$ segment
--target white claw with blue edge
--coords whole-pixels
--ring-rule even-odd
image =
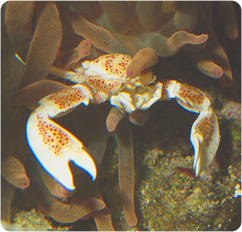
[[[47,172],[68,190],[74,190],[75,188],[73,181],[73,176],[69,166],[69,162],[72,161],[78,166],[83,169],[91,176],[93,181],[96,177],[96,166],[91,156],[87,152],[80,141],[76,137],[56,123],[54,121],[50,120],[44,106],[40,106],[34,110],[28,119],[26,131],[27,133],[27,138],[29,145],[33,152],[35,156],[42,166]]]

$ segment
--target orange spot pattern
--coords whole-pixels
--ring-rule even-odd
[[[181,84],[180,87],[179,91],[177,93],[177,98],[178,96],[181,100],[185,99],[184,100],[182,105],[188,107],[189,109],[189,105],[186,104],[187,101],[192,103],[191,110],[193,107],[197,107],[201,106],[205,99],[203,92],[192,86],[185,84]]]
[[[81,90],[77,88],[68,88],[70,89],[65,89],[60,91],[56,93],[51,95],[48,99],[50,101],[54,102],[54,104],[58,105],[59,109],[65,111],[76,106],[87,97],[85,94],[83,94]]]
[[[209,145],[212,140],[212,136],[214,132],[214,127],[213,125],[215,124],[215,120],[213,116],[212,115],[209,117],[205,117],[201,120],[197,126],[197,130],[203,135],[204,135],[204,142],[206,147],[209,147]]]
[[[169,91],[169,87],[173,85],[174,84],[174,80],[162,80],[163,87],[162,92],[162,97],[163,99],[167,99],[169,98],[168,96],[168,92],[172,90],[171,88]]]
[[[111,58],[106,60],[105,65],[105,67],[104,65],[106,71],[109,72],[110,75],[120,75],[124,74],[125,71],[130,61],[130,59],[126,57],[122,57],[120,61],[118,63],[114,64],[114,61],[113,63],[115,57],[114,56],[112,57]]]
[[[89,86],[95,90],[95,92],[102,91],[108,92],[112,93],[115,90],[121,85],[122,81],[110,80],[105,80],[100,77],[89,76],[89,79],[88,77],[87,82],[88,86]]]
[[[126,71],[127,66],[131,60],[131,57],[127,55],[121,54],[109,54],[105,56],[102,57],[105,59],[104,66],[105,72],[106,70],[109,75],[120,75],[125,74],[125,69]],[[101,61],[103,61],[102,59],[98,58],[92,61],[92,62],[97,64]]]
[[[39,137],[40,135],[42,139],[42,143],[47,146],[48,146],[48,150],[51,150],[51,152],[58,156],[59,155],[62,148],[69,143],[68,135],[63,131],[52,123],[45,120],[41,116],[37,115],[36,118],[38,122],[37,127],[39,131]]]
[[[96,65],[96,64],[101,66],[104,70],[106,72],[105,77],[99,76],[89,76],[86,80],[86,84],[93,89],[94,93],[98,93],[100,91],[107,92],[112,94],[115,91],[126,81],[126,76],[127,78],[125,71],[127,67],[127,66],[131,60],[131,57],[127,55],[121,54],[107,54],[93,60],[92,63]],[[111,76],[115,74],[115,77]],[[107,76],[110,75],[110,77]]]
[[[166,80],[161,82],[164,84],[164,88],[167,89],[172,85],[174,81],[172,81]]]
[[[97,64],[98,62],[99,64],[99,60],[101,59],[97,58],[92,61],[92,62]]]

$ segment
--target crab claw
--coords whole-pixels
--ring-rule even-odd
[[[205,169],[210,165],[213,160],[218,148],[220,140],[220,136],[218,122],[215,113],[210,110],[208,111],[202,111],[194,123],[191,129],[191,131],[190,140],[193,146],[194,150],[195,157],[194,158],[194,164],[193,166],[195,170],[195,175],[197,176]]]
[[[185,84],[183,84],[173,80],[165,80],[163,83],[163,92],[162,99],[168,99],[175,98],[178,104],[179,104],[185,109],[192,112],[200,113],[198,117],[194,123],[191,129],[190,140],[193,146],[195,155],[194,159],[194,163],[195,175],[197,176],[205,169],[211,164],[215,156],[219,145],[220,139],[220,135],[218,123],[216,116],[212,109],[210,100],[206,96],[202,91],[192,86]]]
[[[86,171],[90,175],[93,180],[96,178],[96,165],[91,157],[85,149],[83,145],[76,137],[56,123],[49,118],[45,107],[41,105],[33,111],[28,120],[26,130],[27,134],[27,138],[29,145],[37,159],[46,171],[58,181],[62,185],[69,190],[74,190],[75,188],[73,181],[73,177],[69,166],[69,162],[72,161],[78,166]]]

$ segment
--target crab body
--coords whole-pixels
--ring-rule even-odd
[[[69,112],[81,104],[88,105],[89,103],[98,104],[108,100],[122,114],[126,113],[131,114],[139,110],[146,110],[157,101],[162,100],[176,99],[177,103],[187,110],[193,112],[200,114],[192,126],[190,138],[192,144],[194,148],[194,166],[196,176],[210,165],[216,153],[220,139],[219,128],[216,116],[211,106],[210,101],[201,90],[189,85],[180,83],[174,80],[165,80],[161,82],[156,82],[156,77],[150,70],[144,69],[136,78],[129,78],[126,74],[127,67],[133,58],[123,54],[105,54],[91,61],[86,61],[73,67],[73,70],[67,71],[52,67],[50,72],[55,75],[76,83],[76,84],[60,91],[49,95],[43,98],[39,101],[39,105],[31,114],[27,123],[27,139],[30,147],[35,155],[46,171],[68,190],[74,190],[73,176],[69,167],[69,161],[73,161],[78,166],[82,168],[89,173],[93,180],[96,176],[96,167],[94,162],[87,150],[79,140],[67,130],[56,123],[51,119]]]
[[[82,63],[79,67],[75,68],[73,73],[69,72],[65,72],[61,77],[66,78],[78,84],[85,86],[92,92],[90,96],[91,102],[97,104],[103,102],[115,96],[128,94],[127,97],[133,97],[133,102],[137,98],[139,94],[150,88],[150,84],[154,84],[156,78],[151,71],[144,70],[135,78],[131,79],[126,75],[126,71],[127,67],[132,59],[132,57],[128,55],[120,54],[109,54],[99,57],[92,61],[86,61]],[[59,75],[55,71],[53,73]]]

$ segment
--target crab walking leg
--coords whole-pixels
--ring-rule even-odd
[[[162,96],[161,100],[166,99],[175,98],[178,103],[184,108],[189,111],[197,113],[200,113],[198,117],[194,123],[191,129],[190,140],[194,148],[194,163],[195,175],[197,176],[205,169],[210,165],[217,151],[219,145],[220,139],[220,135],[218,123],[216,116],[211,106],[210,100],[206,97],[204,93],[198,89],[192,86],[186,84],[182,84],[173,80],[163,81],[163,89]]]
[[[69,167],[69,161],[73,161],[77,165],[89,173],[93,180],[96,178],[96,167],[94,161],[85,149],[83,145],[76,137],[56,123],[50,119],[68,111],[82,103],[87,106],[92,97],[92,95],[88,87],[81,85],[76,85],[72,87],[47,96],[39,101],[39,106],[31,114],[28,120],[26,130],[28,143],[37,159],[46,171],[68,190],[74,190],[73,177]]]

